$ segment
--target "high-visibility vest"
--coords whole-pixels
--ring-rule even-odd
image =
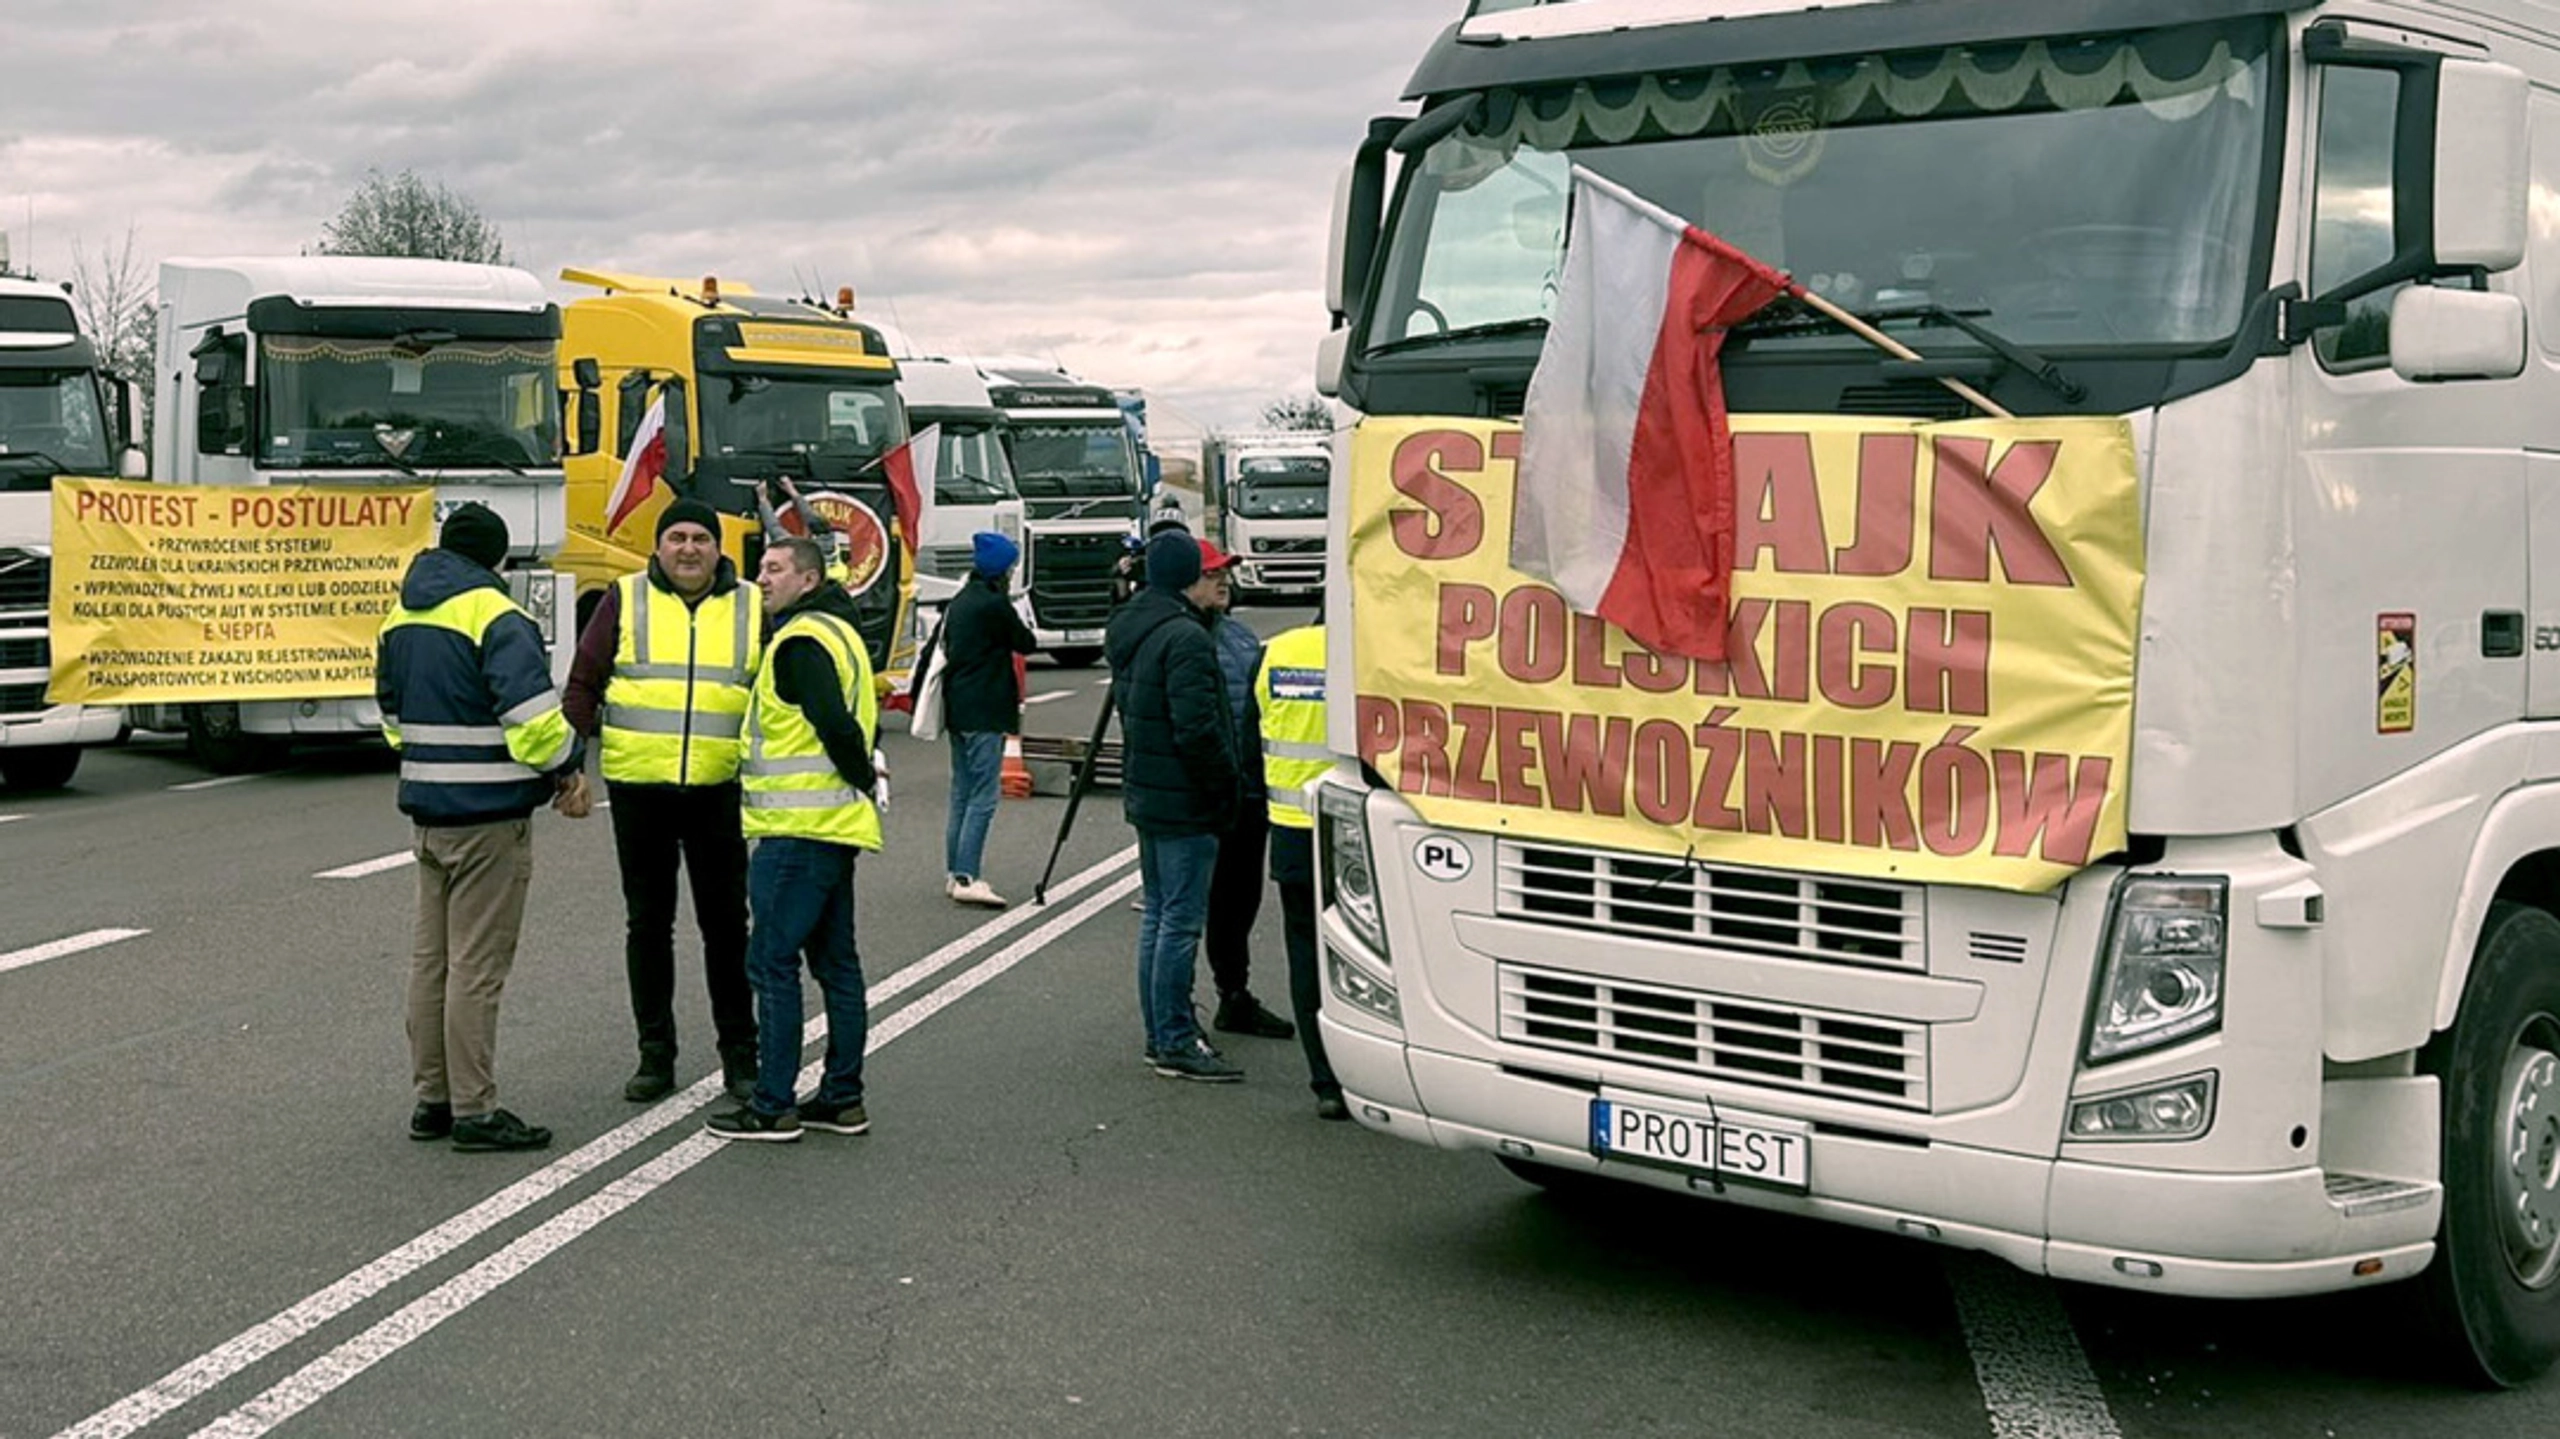
[[[1325,630],[1320,624],[1288,630],[1270,640],[1255,681],[1255,696],[1261,715],[1263,762],[1269,820],[1275,826],[1304,829],[1313,828],[1313,819],[1303,802],[1303,789],[1331,768],[1334,760],[1325,743],[1326,720],[1325,699],[1326,661]]]
[[[769,661],[788,641],[805,636],[828,654],[847,707],[855,716],[867,741],[876,731],[878,707],[867,650],[853,626],[832,615],[805,611],[790,617],[773,637],[754,681],[745,734],[746,751],[741,772],[744,833],[750,837],[788,836],[875,850],[883,844],[880,815],[868,796],[852,788],[827,754],[819,733],[798,706],[784,703],[777,695],[775,666]]]
[[[743,583],[687,606],[679,596],[658,589],[644,571],[619,580],[619,628],[614,666],[604,694],[602,770],[608,781],[668,785],[725,784],[737,775],[740,743],[754,675],[762,654],[762,597],[756,585]]]
[[[552,796],[548,773],[571,756],[576,744],[531,621],[501,587],[485,585],[468,588],[422,611],[395,605],[379,633],[386,658],[403,649],[400,694],[381,716],[384,736],[399,754],[399,805],[404,812],[429,823],[472,823],[524,812]]]

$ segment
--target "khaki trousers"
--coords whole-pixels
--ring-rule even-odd
[[[417,828],[418,909],[406,1014],[416,1096],[421,1102],[450,1103],[456,1116],[483,1115],[495,1110],[494,1052],[501,992],[515,955],[532,867],[529,820],[520,819],[473,826]]]

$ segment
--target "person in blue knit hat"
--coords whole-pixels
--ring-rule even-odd
[[[997,805],[1006,737],[1019,732],[1023,705],[1017,656],[1033,653],[1037,641],[1008,598],[1009,577],[1021,554],[1016,542],[1002,533],[983,531],[973,535],[973,572],[948,607],[942,631],[944,721],[952,772],[946,828],[946,896],[959,904],[1001,909],[1007,902],[985,879],[982,858]]]

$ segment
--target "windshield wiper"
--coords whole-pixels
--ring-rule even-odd
[[[1530,317],[1467,326],[1371,345],[1370,354],[1388,354],[1435,347],[1459,342],[1508,337],[1531,333],[1544,333],[1550,324],[1545,317]]]
[[[1875,326],[1897,320],[1919,319],[1936,321],[1965,335],[2071,404],[2086,398],[2087,389],[2049,359],[1993,331],[1972,317],[1989,311],[1961,311],[1935,302],[1918,302],[1854,312],[1855,318]],[[1777,322],[1764,326],[1756,317],[1735,328],[1740,332],[1808,325],[1836,326],[1838,321],[1809,306],[1798,306],[1783,312],[1762,311]]]

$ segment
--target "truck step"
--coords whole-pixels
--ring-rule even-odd
[[[2325,1177],[2326,1197],[2331,1204],[2340,1209],[2347,1218],[2365,1218],[2422,1206],[2440,1190],[2435,1183],[2333,1172]]]

